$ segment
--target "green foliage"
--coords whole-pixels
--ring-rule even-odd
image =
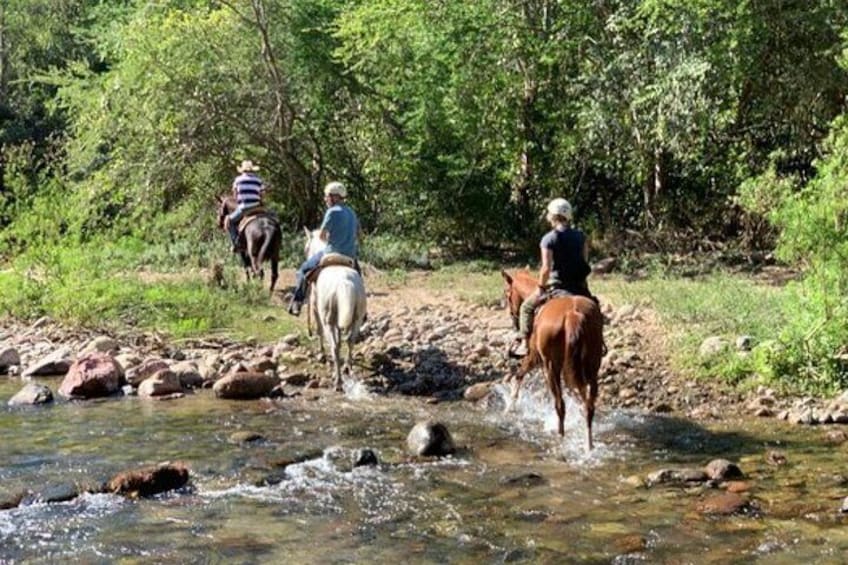
[[[273,339],[296,330],[295,322],[280,315],[281,307],[271,305],[265,285],[245,283],[241,269],[234,265],[224,271],[225,288],[211,286],[196,267],[185,266],[185,249],[179,248],[162,249],[157,253],[141,247],[139,241],[125,240],[109,246],[100,241],[81,246],[43,247],[17,259],[10,268],[0,273],[0,313],[26,319],[48,315],[60,321],[92,327],[124,329],[128,326],[165,332],[177,337],[222,332]],[[269,322],[264,319],[270,314],[275,318]]]

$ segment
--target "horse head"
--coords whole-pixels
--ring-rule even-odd
[[[518,328],[519,312],[522,302],[531,294],[539,288],[537,280],[527,271],[520,270],[511,275],[502,269],[501,273],[505,282],[503,301],[508,308],[516,331]]]
[[[307,259],[326,247],[327,243],[320,238],[320,229],[310,230],[303,226],[305,237],[304,252]]]
[[[217,222],[220,229],[224,229],[225,218],[235,210],[237,206],[235,200],[232,196],[218,196],[218,203],[219,205]]]

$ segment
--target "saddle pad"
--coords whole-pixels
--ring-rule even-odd
[[[244,230],[250,223],[258,218],[266,215],[266,211],[262,206],[258,206],[244,211],[243,215],[239,222],[238,230],[241,234]]]
[[[323,256],[319,264],[320,269],[321,268],[332,266],[342,266],[352,268],[354,268],[354,261],[351,257],[338,253],[330,253]]]

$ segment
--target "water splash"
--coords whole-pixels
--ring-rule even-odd
[[[596,411],[593,423],[593,438],[594,448],[591,452],[586,449],[586,427],[582,404],[566,392],[565,397],[566,414],[564,426],[566,436],[558,438],[558,419],[552,398],[542,378],[536,375],[530,375],[523,382],[518,399],[513,405],[509,414],[503,411],[511,400],[511,388],[501,382],[492,387],[495,399],[491,406],[498,420],[514,430],[523,440],[548,446],[547,450],[552,456],[585,466],[599,465],[608,460],[621,458],[623,447],[610,442],[617,427],[622,424],[622,414]]]
[[[370,392],[365,384],[358,380],[348,378],[343,381],[343,391],[347,399],[355,401],[365,401],[372,400],[376,397]]]

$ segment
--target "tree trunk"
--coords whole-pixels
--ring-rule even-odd
[[[6,106],[8,98],[8,76],[9,70],[8,66],[6,30],[5,23],[6,0],[0,0],[0,121],[6,113]],[[5,185],[4,183],[5,173],[4,140],[0,136],[0,193],[5,192]]]
[[[8,48],[7,46],[5,22],[6,0],[0,0],[0,104],[5,104],[7,97],[8,75],[8,63],[7,54]]]
[[[664,153],[661,148],[657,147],[648,159],[648,168],[643,185],[643,202],[646,227],[652,227],[656,222],[657,202],[665,190],[665,177],[666,173],[664,165]]]

